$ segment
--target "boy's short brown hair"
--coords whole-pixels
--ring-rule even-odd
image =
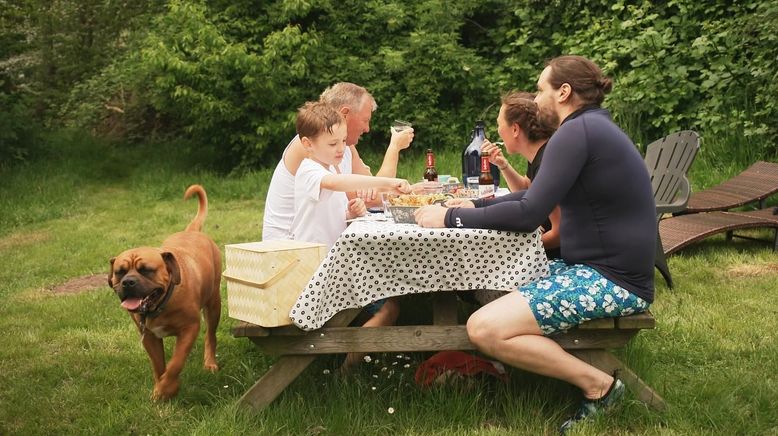
[[[344,121],[340,113],[330,105],[321,101],[309,101],[298,109],[296,121],[296,130],[300,138],[305,137],[313,139],[325,132],[332,133],[334,127]]]

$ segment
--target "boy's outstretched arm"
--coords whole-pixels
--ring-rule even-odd
[[[410,192],[411,188],[410,184],[404,179],[397,178],[377,177],[353,174],[334,174],[325,176],[321,180],[320,189],[327,189],[333,191],[347,192],[373,189],[378,191],[396,193],[406,193]]]

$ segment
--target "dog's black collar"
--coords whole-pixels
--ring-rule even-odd
[[[171,281],[168,286],[166,290],[165,294],[162,299],[153,310],[150,311],[144,308],[143,307],[140,311],[141,337],[145,332],[145,323],[148,318],[155,318],[161,314],[169,300],[172,295],[175,288],[175,284]]]
[[[171,282],[168,287],[164,296],[157,306],[153,310],[149,311],[143,311],[142,314],[147,318],[154,318],[160,315],[172,295],[175,288],[175,284]]]

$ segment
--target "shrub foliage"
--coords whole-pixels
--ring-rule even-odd
[[[778,101],[778,60],[775,56],[778,3],[752,0],[742,2],[675,0],[665,2],[588,0],[552,1],[465,0],[457,2],[422,0],[413,3],[390,0],[271,0],[263,2],[244,0],[171,0],[163,6],[141,8],[110,0],[89,14],[76,2],[63,0],[36,10],[41,24],[64,13],[69,24],[49,31],[39,23],[32,44],[41,58],[39,78],[45,74],[53,89],[41,95],[44,105],[58,110],[46,120],[93,128],[95,132],[131,138],[166,137],[186,138],[201,146],[217,149],[226,167],[254,167],[274,160],[292,135],[295,109],[335,81],[351,81],[369,88],[380,106],[373,119],[374,131],[364,137],[359,147],[379,149],[386,143],[388,123],[395,117],[413,120],[421,147],[460,147],[477,118],[493,119],[500,94],[512,89],[532,90],[545,60],[561,54],[579,54],[592,58],[615,79],[614,91],[605,101],[620,124],[638,141],[643,143],[677,129],[694,128],[708,135],[729,138],[738,150],[718,150],[734,160],[778,155]],[[85,29],[71,24],[86,14],[94,31],[91,45],[84,42]],[[61,42],[54,58],[43,49],[53,37]],[[108,56],[96,56],[95,51],[103,50]]]

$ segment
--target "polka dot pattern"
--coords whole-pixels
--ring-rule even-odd
[[[538,233],[516,233],[496,230],[447,228],[427,229],[416,225],[366,221],[352,223],[338,239],[290,311],[290,317],[297,326],[305,331],[319,328],[335,314],[345,309],[363,307],[375,301],[389,297],[426,292],[489,289],[514,290],[525,283],[548,275],[548,263]]]

